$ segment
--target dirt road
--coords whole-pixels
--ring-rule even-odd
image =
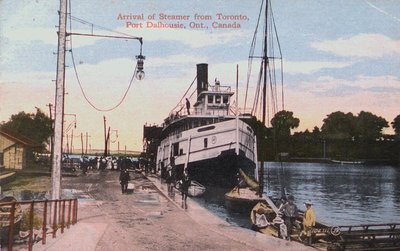
[[[79,208],[79,222],[105,223],[106,227],[103,235],[97,245],[96,250],[246,250],[250,248],[239,242],[233,242],[225,237],[214,233],[197,224],[182,210],[158,192],[155,186],[147,179],[137,173],[131,174],[136,189],[133,194],[122,194],[118,180],[119,173],[110,171],[105,173],[89,173],[85,176],[63,179],[63,188],[83,190],[94,199],[94,204],[90,199]]]

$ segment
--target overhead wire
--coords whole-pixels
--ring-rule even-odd
[[[124,101],[135,79],[135,75],[137,68],[137,63],[134,70],[130,81],[128,86],[119,102],[115,105],[110,108],[103,109],[96,106],[87,96],[81,82],[77,69],[74,56],[73,49],[72,36],[70,36],[69,39],[70,45],[70,49],[71,57],[75,75],[82,94],[87,103],[93,108],[98,111],[105,112],[113,111],[114,110],[120,106]],[[109,31],[125,35],[128,35],[123,33],[114,31],[111,30],[97,25],[91,24],[90,22],[74,17],[74,19],[86,24],[90,24],[99,28],[105,29]],[[72,15],[71,0],[69,2],[69,3],[70,31],[72,31]]]

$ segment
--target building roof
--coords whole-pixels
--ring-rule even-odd
[[[41,145],[31,139],[28,138],[18,133],[3,129],[0,129],[0,135],[1,135],[10,140],[16,143],[22,144],[23,146],[35,148],[41,147]]]

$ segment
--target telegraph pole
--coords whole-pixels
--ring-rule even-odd
[[[108,152],[107,149],[107,139],[106,124],[106,118],[107,117],[103,116],[104,122],[104,136],[105,144],[104,153],[104,157],[106,157]]]
[[[64,109],[65,79],[65,58],[66,36],[67,7],[67,0],[60,0],[59,23],[58,41],[57,64],[56,92],[55,95],[55,111],[54,134],[54,147],[53,145],[54,152],[52,160],[52,167],[51,180],[52,186],[51,195],[51,199],[55,200],[60,199],[61,191],[61,176],[62,154],[63,132]]]
[[[83,133],[81,133],[81,154],[83,157],[84,153],[83,139]]]
[[[86,132],[85,143],[85,155],[87,155],[88,143],[88,132]]]

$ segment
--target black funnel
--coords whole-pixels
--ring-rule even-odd
[[[208,89],[208,64],[203,63],[201,64],[197,64],[197,95],[198,95],[203,91],[209,90]]]

